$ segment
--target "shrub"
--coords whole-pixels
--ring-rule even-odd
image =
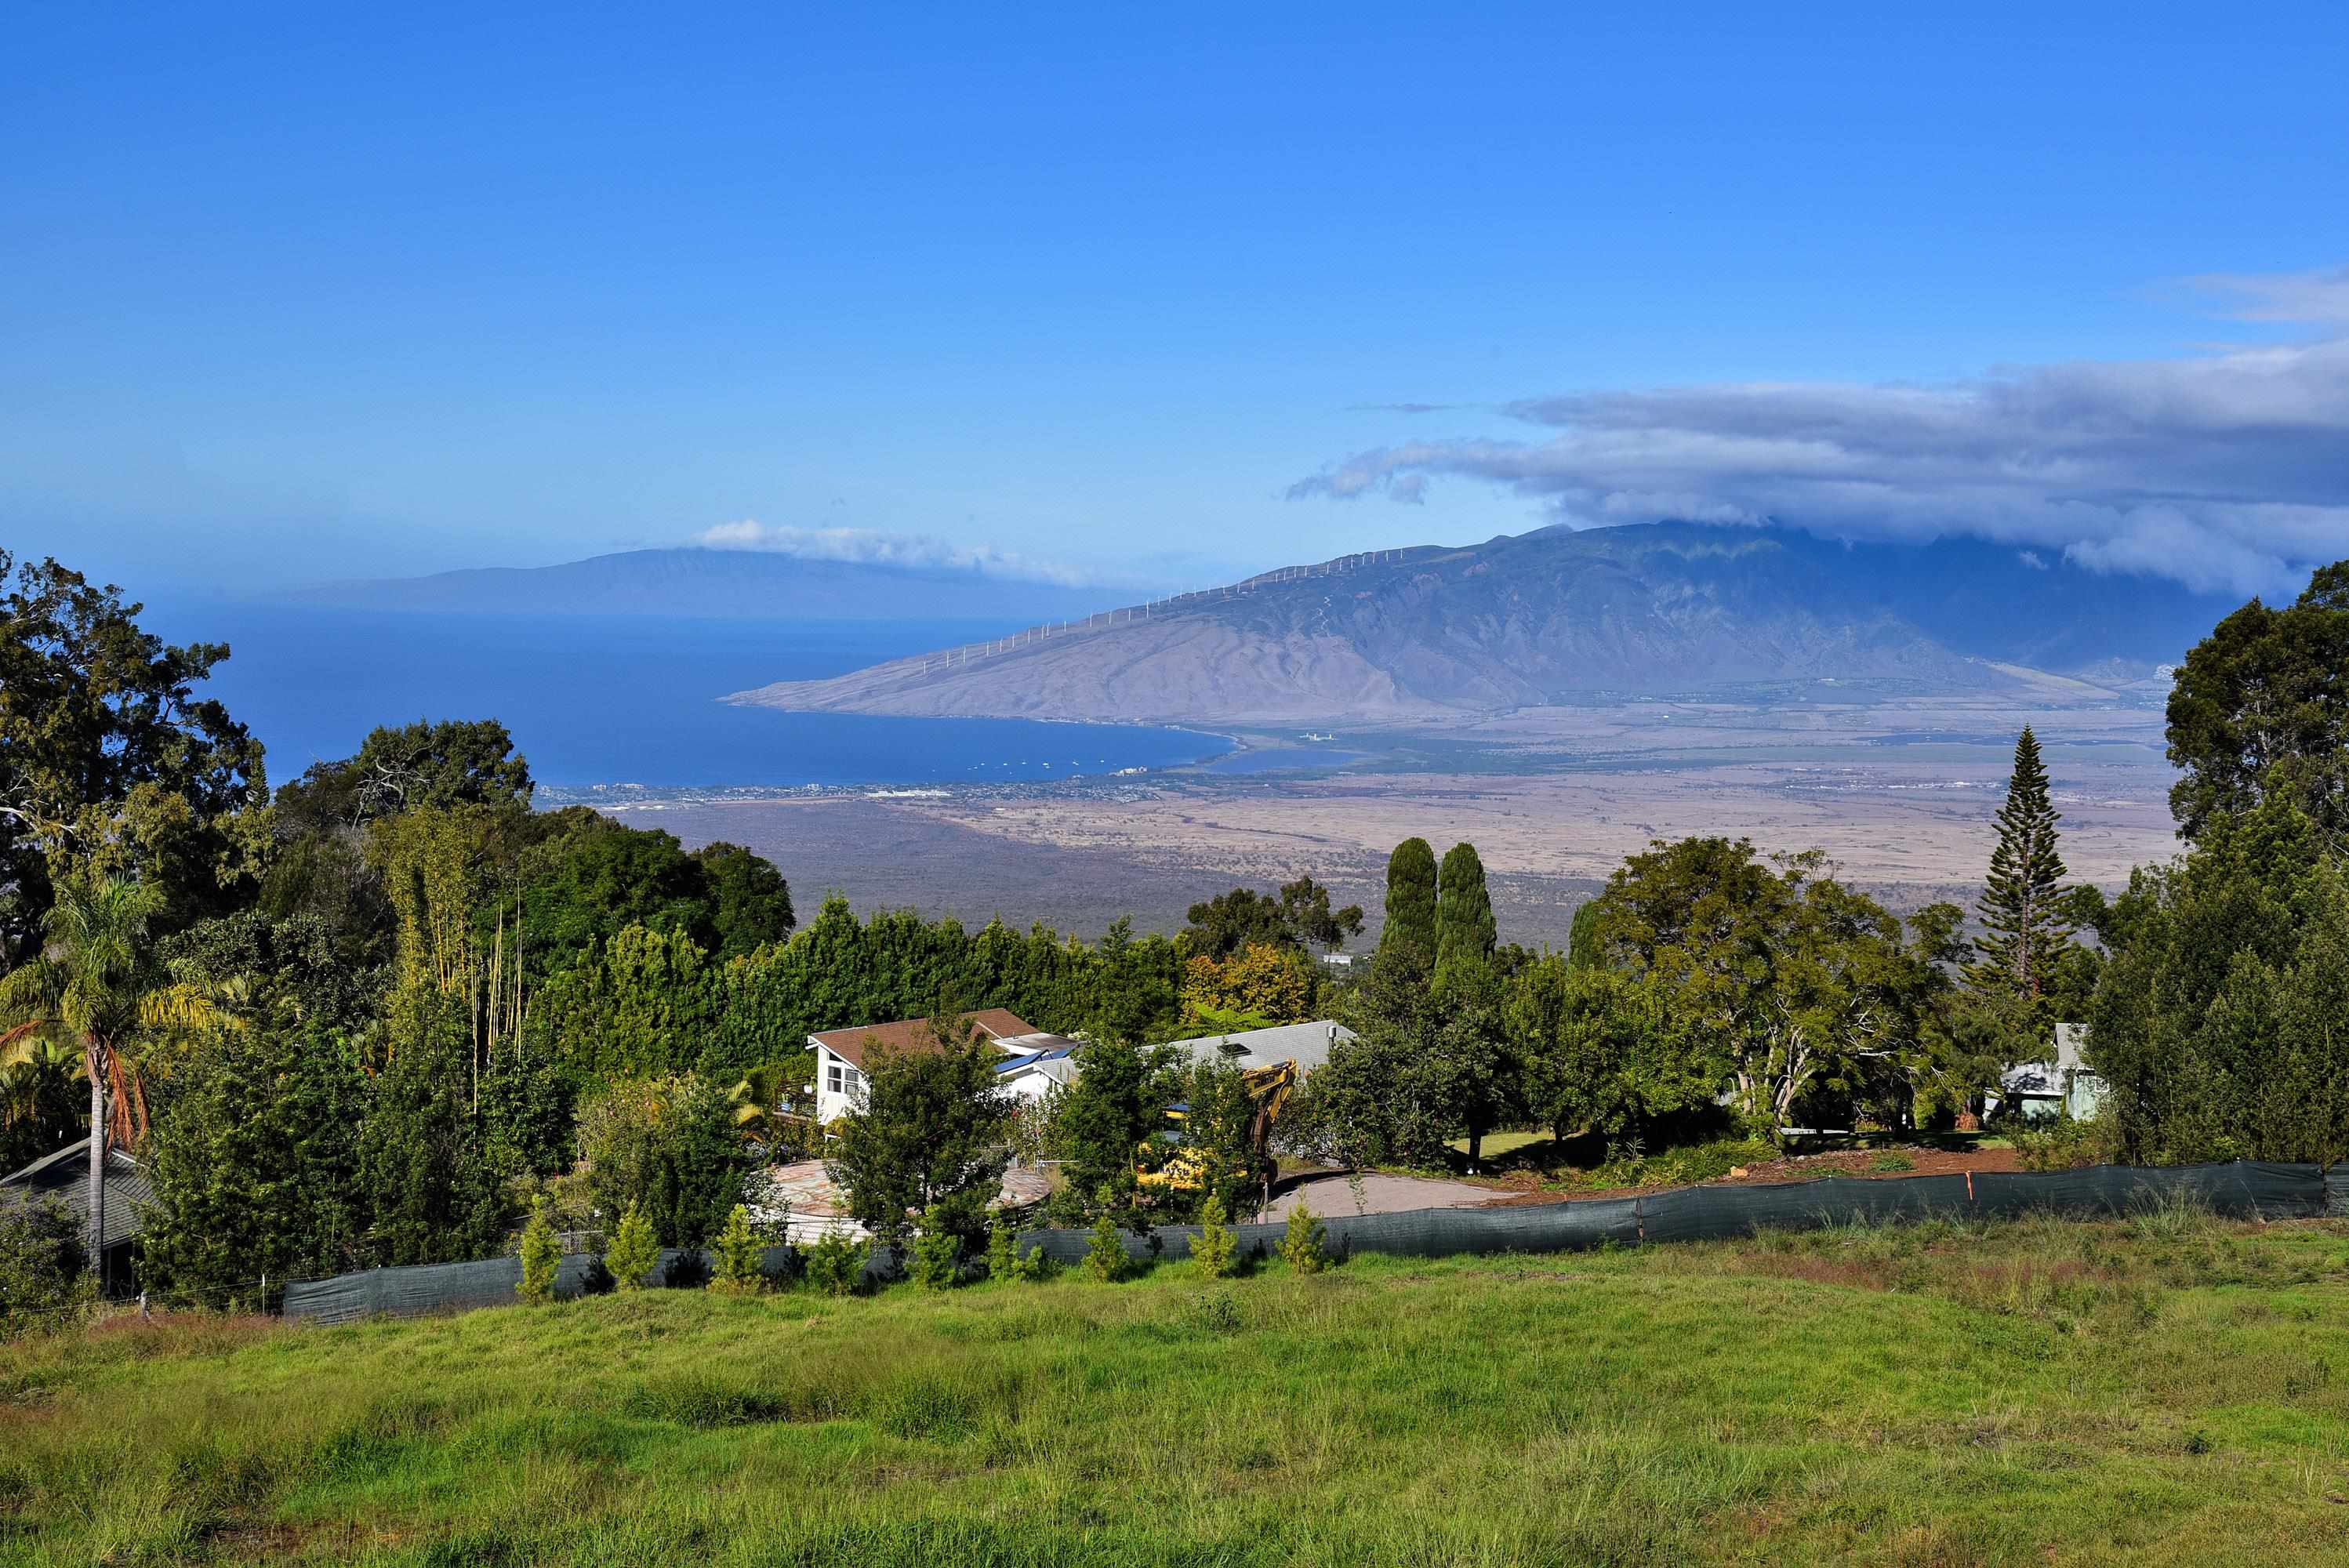
[[[636,1202],[631,1203],[621,1220],[605,1254],[605,1264],[620,1291],[634,1291],[643,1288],[650,1273],[659,1263],[659,1246],[651,1223]]]
[[[957,1284],[962,1243],[941,1210],[935,1204],[925,1211],[911,1252],[911,1274],[916,1285],[926,1290],[945,1290]]]
[[[543,1202],[533,1207],[533,1215],[523,1232],[520,1252],[523,1275],[517,1288],[521,1300],[529,1305],[545,1305],[553,1300],[563,1249],[550,1220],[546,1205]]]
[[[747,1206],[735,1204],[715,1242],[716,1268],[708,1288],[716,1293],[730,1295],[757,1295],[765,1288],[763,1245],[751,1225]]]
[[[1009,1281],[1019,1276],[1020,1264],[1015,1222],[1007,1214],[999,1213],[990,1224],[986,1262],[988,1276],[996,1281]]]
[[[1202,1210],[1201,1233],[1193,1243],[1193,1255],[1210,1278],[1222,1278],[1233,1274],[1237,1260],[1237,1239],[1219,1195],[1210,1192]]]
[[[990,1279],[1038,1284],[1050,1277],[1052,1270],[1051,1259],[1040,1246],[1021,1250],[1019,1244],[1019,1222],[1009,1214],[999,1214],[991,1226],[987,1264]]]
[[[733,1124],[733,1104],[713,1080],[689,1075],[676,1078],[614,1081],[579,1113],[577,1136],[595,1203],[606,1213],[622,1212],[631,1202],[640,1203],[661,1244],[688,1249],[710,1244],[733,1206],[757,1199],[758,1169]]]
[[[57,1202],[26,1202],[0,1199],[0,1336],[30,1327],[64,1325],[72,1321],[74,1308],[96,1304],[96,1281],[86,1270],[81,1225],[69,1210]]]
[[[1309,1274],[1321,1272],[1330,1262],[1326,1247],[1326,1230],[1301,1196],[1289,1214],[1281,1248],[1282,1257],[1297,1273]]]
[[[2085,1119],[2064,1118],[2042,1130],[2020,1130],[2011,1135],[2020,1164],[2026,1171],[2063,1171],[2118,1162],[2118,1128],[2109,1110]]]
[[[1876,1153],[1869,1161],[1868,1169],[1879,1172],[1901,1172],[1913,1171],[1916,1168],[1915,1161],[1909,1156],[1895,1150]]]
[[[1110,1215],[1104,1213],[1094,1222],[1090,1233],[1090,1242],[1085,1262],[1086,1270],[1096,1280],[1104,1283],[1115,1283],[1127,1277],[1131,1265],[1120,1228]]]
[[[811,1288],[833,1295],[847,1295],[856,1291],[862,1284],[866,1249],[838,1231],[827,1229],[804,1253],[803,1280]]]

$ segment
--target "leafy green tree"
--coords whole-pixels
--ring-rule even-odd
[[[522,1233],[520,1251],[523,1275],[516,1293],[526,1305],[543,1305],[554,1301],[563,1249],[543,1200],[534,1209]]]
[[[143,1228],[141,1278],[164,1295],[212,1304],[254,1288],[262,1275],[274,1280],[329,1275],[369,1263],[367,1192],[360,1174],[357,1143],[369,1094],[355,1052],[342,1040],[279,1006],[210,1031],[176,1074],[169,1107],[158,1119],[145,1160],[155,1202]]]
[[[658,1265],[660,1246],[650,1221],[644,1215],[640,1203],[631,1202],[618,1223],[605,1253],[605,1264],[620,1291],[632,1292],[644,1287],[651,1272]]]
[[[1754,1132],[1776,1138],[1798,1103],[1815,1096],[1847,1109],[1875,1071],[1909,1071],[1917,1057],[1917,1005],[1933,983],[1927,961],[1908,948],[1900,923],[1872,901],[1817,874],[1823,859],[1816,851],[1779,857],[1776,871],[1759,861],[1750,842],[1711,838],[1657,843],[1617,870],[1602,897],[1600,942],[1607,962],[1647,981],[1682,1024],[1721,1043],[1742,1113]]]
[[[150,918],[165,930],[231,908],[251,892],[267,847],[263,748],[216,699],[198,697],[195,690],[230,654],[225,644],[169,645],[137,624],[143,607],[50,560],[22,565],[0,549],[0,974],[34,957],[56,882],[65,875],[136,882],[154,892]]]
[[[1385,923],[1381,934],[1378,956],[1384,962],[1398,952],[1414,955],[1416,963],[1423,967],[1433,964],[1438,949],[1438,883],[1436,858],[1425,839],[1414,837],[1400,842],[1390,857],[1385,900]]]
[[[1434,1037],[1434,1053],[1427,1064],[1439,1101],[1449,1108],[1451,1123],[1465,1135],[1467,1163],[1472,1173],[1482,1170],[1482,1142],[1485,1136],[1511,1123],[1525,1112],[1525,1068],[1488,984],[1483,991],[1466,994],[1445,1008]]]
[[[639,1206],[662,1246],[687,1248],[705,1246],[722,1230],[732,1209],[753,1200],[759,1167],[733,1129],[731,1103],[712,1081],[691,1074],[665,1078],[623,1080],[610,1085],[583,1108],[577,1135],[597,1210],[606,1215],[624,1213],[631,1205]]]
[[[1212,1057],[1194,1062],[1179,1078],[1177,1092],[1186,1108],[1184,1134],[1185,1145],[1205,1166],[1204,1202],[1218,1203],[1226,1214],[1253,1212],[1267,1195],[1276,1169],[1257,1127],[1263,1110],[1242,1069],[1230,1061]]]
[[[1052,1128],[1072,1218],[1090,1212],[1122,1217],[1140,1229],[1149,1222],[1138,1201],[1134,1167],[1138,1148],[1166,1126],[1165,1112],[1176,1097],[1174,1051],[1143,1049],[1112,1037],[1088,1045],[1081,1058],[1082,1070],[1059,1100]]]
[[[1323,1271],[1329,1264],[1326,1229],[1301,1196],[1289,1212],[1281,1246],[1281,1255],[1291,1269],[1299,1274],[1313,1274]]]
[[[868,1083],[864,1108],[843,1119],[829,1171],[844,1195],[848,1212],[885,1242],[898,1243],[906,1233],[909,1215],[928,1211],[970,1251],[984,1242],[987,1206],[997,1195],[1009,1156],[1004,1145],[1012,1113],[1009,1099],[997,1085],[994,1064],[999,1053],[950,1007],[933,1015],[933,1037],[926,1048],[871,1053],[865,1063]]]
[[[522,1172],[517,1158],[486,1140],[472,1099],[471,1039],[461,1001],[434,997],[417,1006],[400,1032],[403,1039],[373,1078],[357,1144],[359,1182],[372,1217],[367,1241],[371,1264],[398,1265],[459,1261],[497,1255],[516,1212],[507,1183]]]
[[[1236,1233],[1228,1222],[1228,1214],[1219,1196],[1211,1191],[1201,1211],[1201,1234],[1193,1243],[1192,1254],[1210,1278],[1225,1278],[1235,1271],[1237,1249]]]
[[[522,940],[529,952],[542,955],[551,971],[571,956],[632,926],[658,934],[682,933],[706,954],[719,944],[715,914],[704,865],[687,853],[675,837],[664,831],[632,829],[585,807],[573,807],[531,820],[533,839],[521,857]]]
[[[731,1208],[712,1245],[717,1264],[708,1288],[721,1295],[756,1295],[763,1291],[766,1282],[764,1272],[764,1245],[751,1224],[748,1206],[738,1203]]]
[[[1242,886],[1191,907],[1180,944],[1185,955],[1221,960],[1247,945],[1335,950],[1363,927],[1361,906],[1332,909],[1330,892],[1307,876],[1280,887],[1278,899]]]
[[[470,721],[420,721],[399,727],[383,727],[371,730],[355,756],[339,761],[318,761],[279,790],[275,803],[285,828],[295,831],[314,830],[336,823],[357,829],[367,821],[414,810],[445,809],[466,805],[526,807],[535,788],[525,758],[513,753],[511,733],[495,718]]]
[[[1979,989],[2007,989],[2035,1001],[2052,987],[2059,960],[2071,944],[2072,927],[2062,882],[2067,872],[2059,853],[2057,825],[2061,819],[2050,801],[2048,779],[2033,730],[2025,726],[2018,739],[2008,792],[1996,820],[1998,834],[1979,909],[1985,934],[1975,942],[1981,960],[1968,973]]]
[[[1457,843],[1444,855],[1440,872],[1440,895],[1436,912],[1437,938],[1432,983],[1438,993],[1453,998],[1485,995],[1495,983],[1494,956],[1497,943],[1497,931],[1481,859],[1471,843]]]
[[[788,885],[773,864],[742,846],[715,841],[692,851],[689,858],[700,867],[709,909],[709,924],[715,944],[713,955],[721,961],[750,954],[763,945],[787,939],[796,923]]]
[[[1419,973],[1383,954],[1349,1000],[1347,1017],[1356,1037],[1341,1040],[1293,1099],[1281,1124],[1284,1142],[1298,1151],[1355,1168],[1394,1165],[1437,1170],[1446,1164],[1447,1144],[1459,1122],[1454,1078],[1441,1055],[1445,1016]]]
[[[2159,1163],[2240,1158],[2329,1162],[2349,1152],[2349,1039],[2338,1024],[2349,1012],[2349,904],[2323,830],[2282,792],[2244,811],[2213,814],[2191,851],[2167,868],[2139,868],[2114,911],[2114,930],[2126,934],[2106,966],[2090,1008],[2085,1056],[2106,1082],[2122,1159],[2133,1162]]]
[[[96,1284],[82,1247],[82,1226],[64,1203],[52,1201],[0,1202],[0,1338],[10,1337],[35,1326],[54,1326],[73,1308],[97,1304]]]
[[[1707,1106],[1727,1072],[1724,1059],[1671,1014],[1658,989],[1610,968],[1573,965],[1568,958],[1550,953],[1526,965],[1511,984],[1504,1020],[1525,1068],[1526,1110],[1561,1139],[1588,1130],[1615,1142],[1662,1120]]]
[[[2242,813],[2279,796],[2332,834],[2349,830],[2349,686],[2341,676],[2349,666],[2349,560],[2321,568],[2293,604],[2277,610],[2255,599],[2222,620],[2178,666],[2168,708],[2168,758],[2183,774],[2170,796],[2181,836],[2199,841],[2219,816]]]

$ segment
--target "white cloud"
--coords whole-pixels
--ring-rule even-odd
[[[2207,274],[2187,280],[2192,286],[2207,294],[2230,297],[2237,303],[2228,314],[2241,320],[2312,325],[2349,325],[2349,267],[2336,269],[2268,274]]]
[[[2292,346],[2229,348],[2170,359],[2029,366],[1952,387],[1765,383],[1594,392],[1526,399],[1506,412],[1550,434],[1537,439],[1421,439],[1361,453],[1291,487],[1290,496],[1349,499],[1376,491],[1416,500],[1432,474],[1477,478],[1543,500],[1558,520],[1581,525],[1660,519],[1741,522],[1777,520],[1841,537],[1914,538],[1957,532],[2056,552],[2096,570],[2158,573],[2203,588],[2239,593],[2296,591],[2311,564],[2349,555],[2349,337],[2335,335]],[[2196,281],[2248,303],[2245,314],[2321,325],[2349,322],[2349,272]]]
[[[931,537],[844,527],[813,529],[745,520],[711,526],[695,537],[695,542],[708,548],[763,551],[807,559],[848,562],[930,571],[967,572],[976,575],[1080,586],[1092,585],[1093,579],[1074,568],[1030,560],[988,545],[964,545]]]

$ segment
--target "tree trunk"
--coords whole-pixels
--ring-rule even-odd
[[[104,1243],[105,1230],[105,1191],[104,1180],[108,1150],[108,1121],[106,1098],[106,1068],[103,1047],[93,1041],[86,1045],[86,1065],[90,1085],[90,1129],[88,1147],[89,1268],[98,1277],[101,1294],[107,1286]]]

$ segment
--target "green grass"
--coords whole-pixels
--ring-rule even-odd
[[[0,1346],[0,1563],[288,1561],[384,1563],[2310,1563],[2349,1559],[2349,1228],[2321,1223],[2235,1226],[2168,1209],[2124,1224],[1833,1229],[1701,1246],[1431,1263],[1364,1257],[1310,1279],[1275,1269],[1220,1286],[1173,1264],[1133,1284],[984,1285],[948,1295],[728,1299],[676,1291],[334,1329],[191,1318]]]
[[[1482,1156],[1489,1163],[1526,1148],[1555,1143],[1554,1136],[1547,1130],[1495,1132],[1485,1135],[1482,1141]],[[1448,1147],[1464,1158],[1468,1151],[1468,1140],[1462,1138],[1450,1140]]]

